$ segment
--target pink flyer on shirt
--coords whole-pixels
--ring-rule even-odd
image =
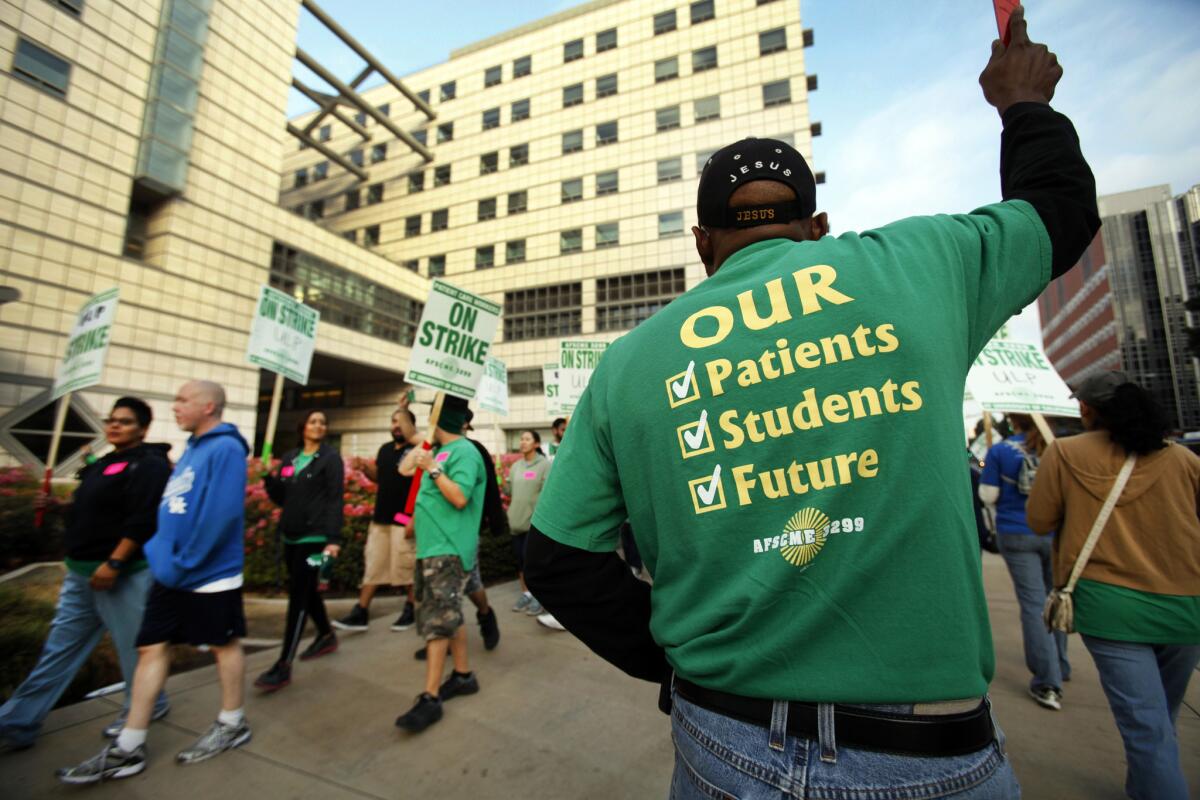
[[[119,474],[125,470],[129,463],[130,462],[118,462],[107,465],[103,471],[103,475],[108,476]]]
[[[528,480],[532,480],[536,479],[537,475],[536,471],[532,470],[524,471],[524,479]]]
[[[450,453],[443,451],[438,454],[435,458],[435,461],[439,462],[444,462],[449,459]]]
[[[281,477],[289,477],[293,476],[295,471],[293,465],[286,465],[281,470]]]

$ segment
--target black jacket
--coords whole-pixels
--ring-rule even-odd
[[[128,538],[143,544],[156,532],[158,504],[172,468],[161,445],[143,444],[127,450],[111,452],[83,469],[80,474],[81,481],[73,496],[64,537],[67,558],[83,561],[106,561],[122,538]],[[140,547],[129,560],[141,558]]]
[[[342,541],[344,494],[344,466],[340,453],[325,444],[321,444],[311,463],[297,475],[294,471],[293,461],[301,452],[300,448],[294,448],[283,456],[278,474],[270,473],[264,479],[265,488],[271,500],[282,507],[278,528],[284,536],[294,539],[311,536],[323,536],[327,543],[340,545]]]
[[[481,532],[486,525],[494,536],[508,536],[510,532],[506,511],[503,507],[495,472],[495,463],[492,456],[485,446],[476,440],[465,437],[474,445],[484,462],[485,493],[483,513],[481,519]]]

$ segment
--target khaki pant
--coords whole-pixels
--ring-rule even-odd
[[[365,569],[362,584],[367,585],[407,586],[414,582],[415,551],[415,542],[404,537],[404,527],[399,525],[371,522],[364,550]]]

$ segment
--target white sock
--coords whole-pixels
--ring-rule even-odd
[[[115,743],[117,747],[128,754],[144,744],[147,738],[147,729],[133,729],[126,727],[120,731]]]
[[[221,710],[218,716],[218,721],[227,726],[238,726],[244,721],[244,708],[240,708],[232,711]]]
[[[527,590],[523,592],[524,597],[528,598],[532,598],[532,594]]]

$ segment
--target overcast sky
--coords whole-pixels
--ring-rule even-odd
[[[999,117],[984,103],[977,81],[996,33],[990,0],[926,0],[922,3],[854,0],[805,0],[801,6],[803,26],[815,28],[815,46],[806,51],[806,71],[819,75],[819,89],[810,96],[810,118],[823,123],[823,135],[814,141],[814,169],[827,172],[827,183],[818,191],[818,205],[829,213],[835,232],[867,229],[913,214],[963,211],[999,199],[998,163]],[[1053,105],[1073,119],[1102,194],[1165,183],[1178,193],[1200,182],[1200,2],[1196,0],[1030,0],[1026,6],[1030,35],[1056,52],[1065,72]],[[451,50],[576,4],[557,0],[415,2],[411,0],[321,0],[324,8],[399,76],[447,59]],[[359,70],[361,61],[302,10],[299,44],[346,81]],[[290,109],[296,114],[311,107],[297,94]]]

